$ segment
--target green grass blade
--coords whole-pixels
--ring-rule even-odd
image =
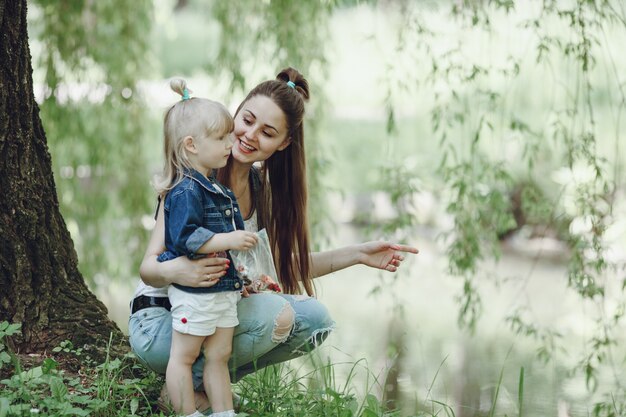
[[[518,416],[521,417],[523,416],[523,409],[524,387],[524,367],[521,367],[520,370],[519,380],[518,387],[518,406],[519,412]]]
[[[504,365],[501,369],[498,382],[493,400],[492,406],[489,415],[489,417],[494,417],[495,413],[496,405],[499,394],[500,387],[502,382],[504,369]]]

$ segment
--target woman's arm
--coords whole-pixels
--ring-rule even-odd
[[[372,241],[323,252],[316,252],[311,254],[312,269],[312,276],[316,278],[357,264],[361,264],[375,268],[391,272],[395,272],[404,259],[404,253],[410,253],[417,254],[418,250],[414,247],[383,241]]]
[[[211,287],[227,272],[229,260],[225,258],[209,257],[193,260],[183,256],[164,262],[158,262],[157,258],[165,249],[164,237],[165,231],[163,208],[163,204],[160,204],[156,220],[156,224],[153,230],[143,259],[140,268],[140,275],[145,284],[155,287],[163,287],[173,283],[193,287]]]

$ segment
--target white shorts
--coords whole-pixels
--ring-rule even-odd
[[[172,306],[171,311],[173,329],[180,333],[198,336],[208,336],[214,334],[217,327],[224,328],[236,327],[239,323],[237,317],[237,303],[241,298],[240,291],[232,291],[212,293],[192,293],[181,290],[171,284],[168,289],[168,296]]]

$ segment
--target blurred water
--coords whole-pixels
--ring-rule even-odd
[[[369,370],[384,377],[389,361],[388,347],[394,305],[402,304],[404,312],[403,329],[405,350],[400,367],[399,384],[410,409],[415,400],[428,404],[430,400],[440,401],[454,407],[456,416],[473,416],[489,410],[500,372],[504,367],[504,377],[500,395],[499,410],[511,414],[516,408],[519,370],[524,365],[527,380],[526,397],[529,401],[526,415],[555,415],[559,375],[558,370],[541,367],[533,360],[536,346],[511,332],[503,318],[515,311],[521,298],[531,299],[540,321],[550,322],[567,318],[575,299],[555,303],[550,300],[567,292],[562,284],[565,271],[563,265],[551,262],[534,262],[516,255],[504,255],[495,271],[501,278],[484,276],[479,288],[483,302],[483,314],[474,334],[457,326],[458,306],[456,299],[462,289],[462,280],[446,275],[447,261],[432,236],[418,236],[410,243],[420,248],[420,254],[409,258],[395,283],[376,295],[370,295],[371,289],[381,281],[381,273],[359,266],[320,279],[320,296],[330,308],[337,323],[337,330],[327,341],[338,350],[328,349],[334,360],[367,358]],[[357,230],[345,226],[338,234],[345,237],[348,243],[361,241]],[[503,276],[508,280],[507,285],[502,285]]]

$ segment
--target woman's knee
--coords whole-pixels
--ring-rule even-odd
[[[295,321],[295,312],[293,308],[289,303],[285,303],[282,309],[279,314],[275,317],[274,324],[271,337],[274,343],[281,343],[287,340],[293,328]]]
[[[284,310],[287,303],[283,297],[273,294],[256,294],[250,297],[242,299],[238,304],[238,313],[239,325],[235,332],[236,337],[239,335],[244,334],[261,337],[265,334],[269,334],[270,330],[275,324],[275,320]]]
[[[326,329],[329,330],[334,327],[334,323],[327,309],[321,302],[314,298],[302,296],[295,296],[290,302],[300,322],[302,322],[303,326],[313,331]]]
[[[297,316],[297,336],[293,343],[299,345],[301,350],[308,351],[320,345],[327,337],[334,327],[335,324],[325,306],[315,298],[300,296],[290,296],[289,300]]]

